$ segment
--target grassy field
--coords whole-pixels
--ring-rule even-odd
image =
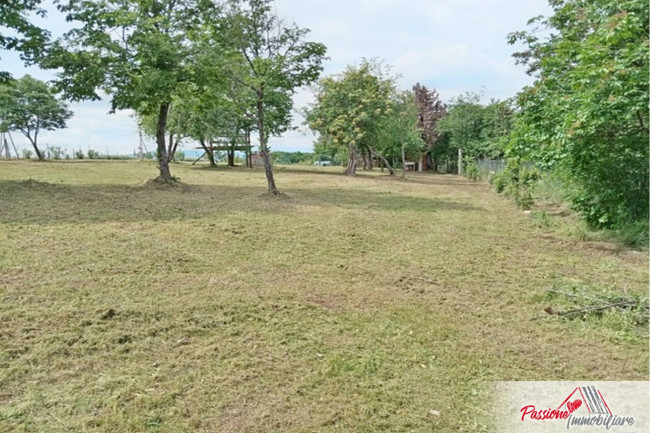
[[[287,195],[279,199],[266,196],[264,174],[261,170],[219,169],[178,164],[172,167],[185,186],[163,189],[145,181],[156,175],[155,165],[143,162],[0,162],[0,432],[273,432],[487,431],[484,384],[494,380],[648,380],[648,329],[635,324],[628,314],[612,312],[573,320],[545,314],[544,307],[571,308],[571,298],[551,297],[548,291],[648,295],[648,255],[605,243],[582,242],[567,235],[565,230],[526,216],[488,187],[453,176],[413,174],[407,182],[374,173],[347,179],[334,168],[277,168],[277,185]]]

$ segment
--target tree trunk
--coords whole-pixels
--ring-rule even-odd
[[[371,154],[377,156],[382,162],[382,173],[384,165],[389,171],[391,177],[395,174],[394,170],[386,158],[382,155],[376,152],[372,147],[368,146],[368,148]]]
[[[268,186],[268,192],[275,195],[279,194],[275,184],[270,158],[267,147],[266,136],[264,126],[264,112],[263,93],[258,91],[257,108],[257,120],[260,144],[260,154],[263,158]]]
[[[169,165],[169,159],[165,143],[165,133],[169,108],[170,104],[167,102],[160,104],[157,122],[156,135],[156,140],[158,153],[159,169],[160,173],[159,180],[165,183],[174,183],[174,180],[170,172]]]
[[[39,149],[37,145],[36,137],[35,136],[33,140],[29,137],[28,138],[32,145],[39,160],[41,160],[41,161],[45,159],[44,155]]]
[[[246,153],[246,167],[251,168],[252,168],[252,160],[251,139],[251,133],[250,129],[246,129],[245,133],[246,139],[247,152]]]
[[[228,165],[229,167],[233,167],[235,166],[234,161],[234,152],[235,143],[231,143],[231,148],[227,150],[227,157]]]
[[[418,172],[422,172],[426,169],[427,161],[427,153],[422,153],[420,156],[420,160],[418,166]]]
[[[372,170],[372,159],[371,152],[368,145],[368,147],[366,148],[362,148],[361,151],[361,155],[363,159],[363,171]]]
[[[345,173],[347,175],[354,176],[356,173],[356,167],[358,163],[358,148],[355,146],[349,146],[349,158]]]
[[[166,146],[167,144],[167,153],[169,161],[173,161],[173,146],[174,142],[173,137],[173,132],[169,131]]]
[[[402,178],[405,179],[406,175],[406,163],[405,148],[404,143],[401,148],[401,152],[403,167],[402,174]]]
[[[208,157],[210,164],[211,167],[217,167],[216,163],[214,159],[214,155],[213,151],[211,147],[206,146],[205,142],[203,139],[199,140],[200,144]]]
[[[169,154],[169,159],[170,161],[173,160],[178,147],[179,141],[180,143],[180,139],[181,138],[177,137],[176,141],[173,141],[173,137],[172,133],[170,133],[170,144],[173,142],[173,146],[171,146],[171,150]]]

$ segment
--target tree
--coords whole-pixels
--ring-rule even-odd
[[[41,0],[2,0],[0,3],[0,50],[13,50],[18,51],[21,55],[21,59],[29,63],[33,62],[43,51],[49,38],[49,32],[31,23],[27,15],[33,13],[44,18],[46,14],[46,10],[40,7]],[[8,81],[12,76],[6,71],[0,71],[0,82]],[[2,28],[11,30],[9,33],[3,33]]]
[[[348,161],[345,173],[349,175],[355,175],[360,153],[365,148],[378,155],[375,145],[383,122],[392,109],[392,97],[395,91],[394,79],[389,76],[385,68],[378,62],[364,60],[359,67],[348,66],[345,72],[338,76],[323,78],[318,84],[316,91],[316,103],[306,113],[306,120],[310,128],[320,134],[324,142],[347,152]]]
[[[507,153],[509,157],[526,159],[562,175],[571,190],[570,198],[575,208],[594,226],[617,227],[634,220],[648,221],[648,156],[649,7],[647,0],[554,0],[549,3],[554,8],[552,17],[538,17],[528,22],[553,31],[542,37],[536,30],[513,33],[509,38],[511,43],[522,41],[526,46],[525,50],[514,55],[517,60],[528,67],[528,73],[536,78],[534,84],[525,88],[518,96],[520,114],[516,116],[511,143]]]
[[[169,110],[174,96],[196,76],[196,58],[200,53],[199,47],[205,34],[212,34],[217,26],[215,20],[219,19],[219,9],[214,2],[207,0],[89,0],[85,1],[69,0],[67,4],[60,6],[61,11],[66,12],[68,21],[80,22],[81,26],[69,32],[54,44],[47,58],[41,63],[47,68],[61,68],[57,85],[72,100],[99,99],[98,90],[102,90],[111,96],[112,109],[133,109],[140,114],[156,116],[156,140],[160,175],[158,180],[167,183],[175,182],[169,168],[170,157],[165,142]]]
[[[492,99],[488,105],[481,104],[479,94],[468,92],[451,100],[445,117],[439,121],[439,129],[441,133],[439,145],[443,147],[434,153],[436,158],[442,157],[454,160],[459,149],[463,150],[464,161],[469,161],[484,158],[498,158],[502,157],[511,132],[513,111],[510,101],[503,101]]]
[[[491,158],[503,158],[512,129],[514,110],[512,100],[506,100],[502,101],[493,99],[483,110],[483,127],[481,133],[481,139],[487,156]]]
[[[304,38],[309,31],[294,25],[286,25],[273,12],[271,0],[231,0],[227,21],[227,31],[228,41],[241,56],[231,60],[231,78],[252,91],[254,96],[254,109],[261,156],[263,157],[269,193],[274,194],[279,193],[275,184],[268,148],[268,139],[270,135],[279,135],[290,128],[293,102],[291,98],[297,88],[310,84],[317,80],[322,68],[322,62],[325,58],[326,48],[322,43],[305,42]]]
[[[449,134],[450,140],[450,147],[456,151],[461,148],[466,157],[474,158],[485,155],[485,145],[482,139],[482,133],[484,126],[484,107],[480,102],[480,95],[468,92],[451,100],[448,112],[444,119],[441,120],[440,125],[441,130]]]
[[[402,177],[405,178],[405,173],[407,165],[407,157],[416,158],[420,156],[425,146],[422,129],[417,126],[420,124],[419,116],[420,108],[416,101],[416,97],[413,91],[404,91],[393,94],[391,108],[382,121],[377,139],[384,154],[388,155],[393,154],[398,150],[402,165]],[[393,174],[391,167],[388,165],[389,171]],[[388,164],[386,160],[384,164]]]
[[[415,101],[418,107],[418,127],[422,132],[422,139],[425,143],[424,149],[420,157],[419,169],[420,173],[427,166],[427,158],[432,149],[438,144],[442,136],[442,132],[439,127],[438,122],[445,116],[447,107],[440,99],[438,92],[435,89],[431,90],[417,82],[413,89]]]
[[[26,74],[22,79],[0,85],[0,126],[9,130],[20,131],[30,141],[39,160],[44,160],[44,155],[38,147],[38,135],[41,130],[54,130],[66,127],[66,121],[74,114],[67,109],[67,104],[57,99],[55,92],[45,83],[35,79]]]

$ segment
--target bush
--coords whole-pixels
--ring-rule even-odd
[[[502,172],[495,174],[492,180],[492,184],[497,191],[513,198],[516,204],[523,209],[529,209],[534,205],[533,191],[535,186],[540,178],[540,173],[536,168],[522,163],[516,159],[509,159],[505,168]]]
[[[99,159],[100,157],[100,153],[92,149],[90,149],[87,151],[87,155],[88,159]]]
[[[59,160],[63,158],[65,155],[65,151],[59,147],[52,147],[49,149],[52,156],[55,160]]]
[[[481,176],[481,175],[478,164],[474,161],[471,161],[467,163],[465,170],[465,177],[474,181],[476,181],[480,180]]]
[[[82,150],[75,150],[73,153],[75,158],[78,159],[84,159],[84,154]]]
[[[33,154],[34,153],[30,150],[28,149],[24,149],[23,148],[22,153],[23,158],[27,159],[31,159]]]
[[[649,220],[640,220],[623,224],[617,229],[615,229],[612,233],[614,239],[629,247],[644,249],[648,247],[649,237]]]
[[[181,162],[185,160],[185,153],[181,150],[179,150],[175,152],[173,157],[173,161],[177,162]]]
[[[492,177],[490,182],[498,193],[503,193],[505,189],[507,182],[507,176],[504,170],[501,172],[497,173]]]

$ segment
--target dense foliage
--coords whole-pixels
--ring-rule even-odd
[[[648,2],[644,0],[551,0],[554,15],[548,18],[539,17],[530,21],[547,30],[539,37],[537,29],[511,34],[510,42],[523,41],[527,49],[515,55],[520,62],[527,65],[536,82],[519,93],[518,103],[521,111],[516,120],[508,156],[530,161],[561,176],[569,190],[569,198],[575,207],[592,225],[602,227],[618,227],[635,220],[648,220],[648,80]]]
[[[467,159],[473,161],[479,158],[497,158],[502,156],[507,137],[511,129],[511,118],[513,113],[508,101],[492,100],[487,106],[481,103],[479,94],[468,92],[451,100],[446,116],[440,122],[440,130],[448,135],[449,145],[449,151],[455,154],[458,149],[462,149],[463,153]]]
[[[10,50],[20,52],[21,59],[29,63],[33,61],[42,54],[49,37],[49,32],[37,26],[29,20],[29,14],[34,14],[41,17],[45,17],[46,11],[41,6],[41,0],[2,0],[0,3],[0,50]],[[7,71],[0,70],[0,82],[7,81],[12,77]]]
[[[391,95],[394,91],[394,81],[380,63],[364,60],[359,67],[350,66],[340,75],[321,79],[316,89],[316,104],[305,114],[310,128],[320,134],[330,147],[346,152],[348,161],[346,173],[350,175],[355,174],[358,161],[373,144],[381,120],[389,113],[391,102]]]

